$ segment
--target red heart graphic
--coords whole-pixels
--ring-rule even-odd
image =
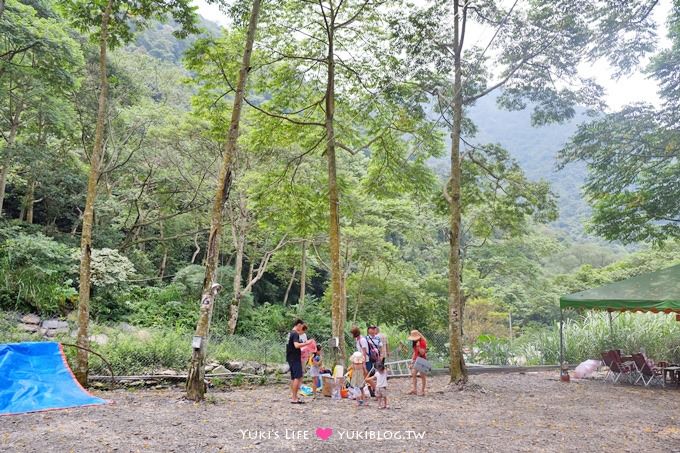
[[[317,437],[325,441],[326,440],[333,434],[333,429],[329,427],[327,428],[317,428],[315,432]]]

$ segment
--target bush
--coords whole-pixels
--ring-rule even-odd
[[[25,312],[36,312],[47,316],[65,313],[74,308],[77,295],[73,281],[73,270],[75,263],[72,255],[73,249],[39,233],[30,234],[19,233],[6,239],[0,247],[0,308]]]
[[[131,313],[128,318],[132,324],[148,327],[172,327],[187,330],[195,328],[199,314],[198,299],[193,299],[186,295],[186,289],[179,284],[172,284],[164,287],[156,287],[136,288],[127,294],[123,303],[130,309]]]

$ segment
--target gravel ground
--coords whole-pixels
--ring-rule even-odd
[[[350,400],[336,401],[321,397],[304,405],[290,405],[286,387],[281,385],[210,393],[205,403],[197,404],[183,400],[181,389],[96,392],[115,403],[108,405],[4,417],[0,417],[0,451],[79,452],[205,452],[250,450],[281,451],[364,451],[385,448],[388,452],[441,451],[633,451],[680,452],[680,390],[613,385],[593,380],[559,383],[554,372],[472,376],[471,381],[485,391],[446,391],[444,377],[432,378],[429,394],[424,397],[405,395],[409,383],[402,379],[390,380],[390,410],[378,410],[374,401],[367,408],[359,408]],[[333,428],[332,434],[326,442],[316,437],[316,428]]]

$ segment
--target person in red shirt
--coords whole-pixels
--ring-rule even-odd
[[[426,373],[419,373],[413,366],[413,365],[418,357],[427,358],[427,342],[424,336],[417,330],[412,330],[407,339],[412,342],[413,350],[412,363],[411,368],[412,384],[412,388],[409,394],[424,396],[426,389]],[[417,393],[417,375],[420,374],[422,385],[421,393]]]

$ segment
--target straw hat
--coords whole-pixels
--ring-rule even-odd
[[[412,330],[407,338],[407,340],[411,341],[415,341],[419,340],[423,337],[421,333],[417,330]]]
[[[356,364],[363,363],[364,361],[364,356],[362,352],[356,351],[350,356],[350,360],[351,362]]]

